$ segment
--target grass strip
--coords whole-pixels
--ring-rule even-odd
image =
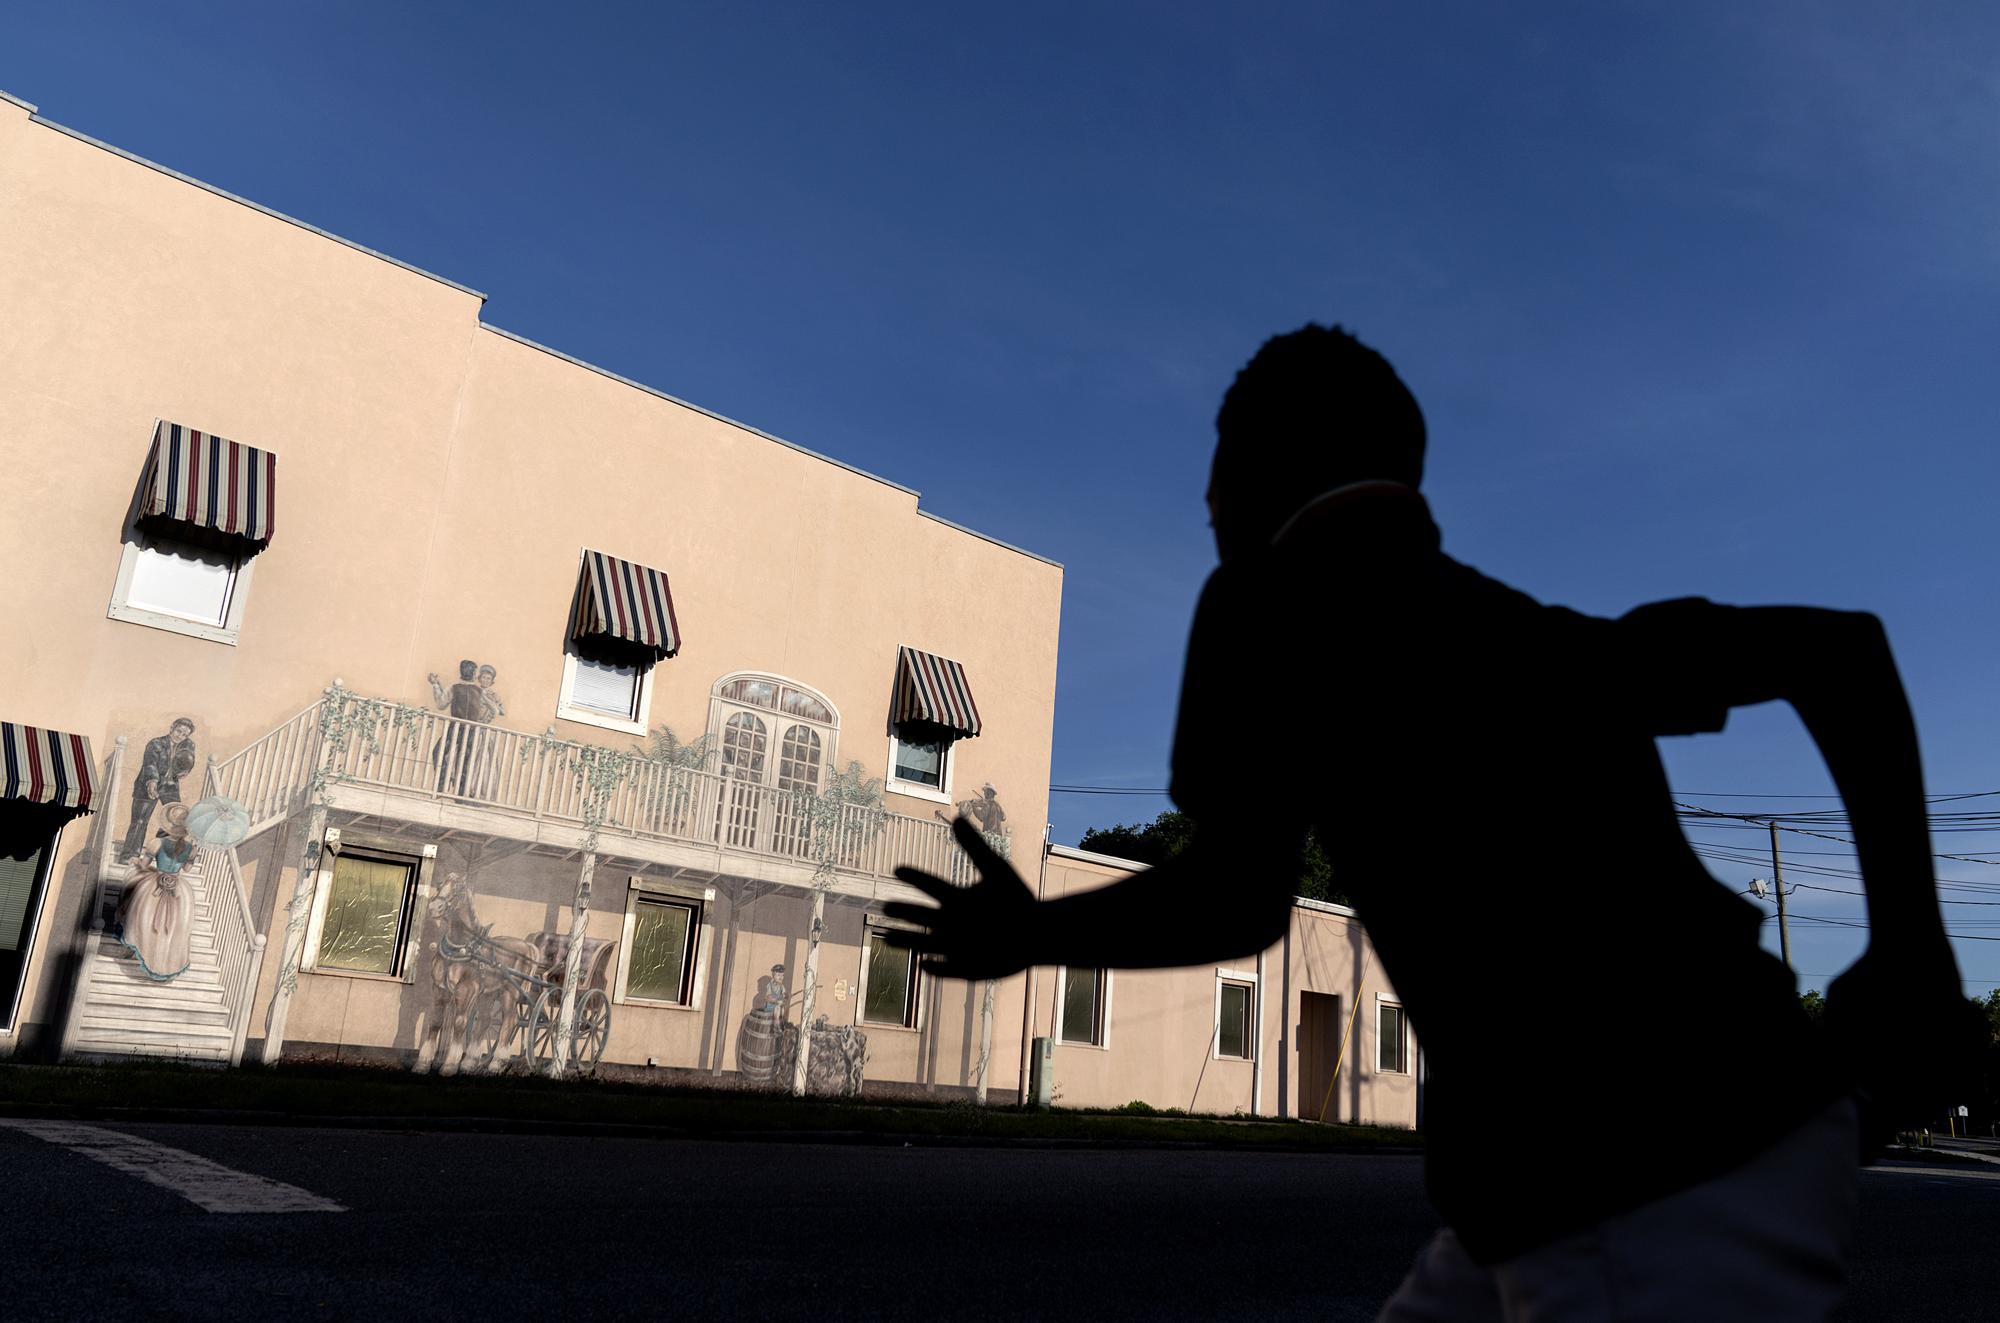
[[[111,1117],[168,1112],[299,1122],[370,1117],[401,1123],[497,1122],[654,1128],[694,1137],[805,1133],[969,1140],[1184,1144],[1245,1149],[1411,1149],[1422,1142],[1412,1131],[1368,1126],[1316,1125],[1280,1120],[1165,1114],[1137,1103],[1115,1110],[1054,1109],[1044,1112],[1012,1106],[795,1098],[740,1090],[696,1090],[597,1080],[559,1082],[523,1076],[437,1078],[381,1069],[334,1066],[246,1067],[230,1070],[149,1063],[99,1066],[0,1063],[0,1113]]]

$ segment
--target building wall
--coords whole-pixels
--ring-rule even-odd
[[[915,493],[527,343],[479,322],[483,297],[71,135],[0,100],[0,424],[0,462],[18,518],[0,521],[0,611],[29,627],[0,632],[0,717],[88,735],[101,761],[127,736],[124,774],[98,800],[114,839],[123,835],[141,748],[180,715],[194,720],[199,758],[227,757],[307,706],[337,677],[354,692],[430,707],[430,673],[451,680],[465,657],[497,667],[508,728],[630,748],[636,738],[557,718],[566,620],[584,547],[655,566],[669,574],[685,646],[656,669],[648,723],[690,740],[706,731],[715,682],[739,669],[779,675],[823,693],[841,717],[830,768],[858,760],[868,777],[884,776],[897,648],[904,643],[963,663],[984,720],[984,734],[955,746],[951,800],[995,786],[1020,857],[1034,859],[1047,815],[1061,568],[921,512]],[[274,540],[251,564],[242,632],[233,646],[107,618],[125,529],[157,418],[273,450],[280,460]],[[81,864],[87,823],[66,832],[21,1015],[0,1054],[53,1033],[73,930],[94,884]],[[294,1001],[290,1038],[343,1045],[401,1037],[411,1016],[393,989],[307,974]],[[260,1038],[303,840],[295,823],[245,844],[243,865],[270,942],[251,1039]],[[524,861],[492,881],[516,892],[506,922],[543,928],[568,902],[574,875]],[[652,1015],[618,1020],[613,1051],[623,1059],[684,1057],[700,1036]],[[882,1050],[909,1083],[965,1055],[962,1028]],[[761,916],[739,953],[738,981],[753,977],[804,919]],[[888,810],[926,820],[950,810],[942,798],[889,795]],[[622,906],[622,878],[599,890]]]
[[[1035,971],[1034,1034],[1053,1038],[1054,1086],[1060,1106],[1115,1107],[1134,1101],[1207,1113],[1238,1113],[1322,1119],[1336,1121],[1412,1127],[1417,1123],[1417,1043],[1409,1037],[1404,1073],[1381,1070],[1378,1005],[1396,997],[1358,919],[1346,907],[1301,900],[1294,905],[1285,937],[1267,950],[1190,968],[1110,971],[1105,1045],[1062,1042],[1059,1033],[1061,970]],[[1302,1087],[1300,1026],[1306,994],[1337,996],[1344,1021],[1358,1002],[1360,1010],[1331,1093]],[[1056,898],[1109,885],[1137,871],[1138,865],[1059,846],[1051,848],[1044,877],[1045,895]],[[1216,984],[1224,979],[1262,987],[1261,1013],[1253,1009],[1254,1061],[1217,1056]],[[1326,1060],[1342,1055],[1339,1042],[1327,1049]]]

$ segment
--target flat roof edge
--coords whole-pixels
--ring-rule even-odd
[[[0,99],[19,107],[29,112],[32,117],[38,110],[37,106],[0,89]]]
[[[1062,563],[938,515],[920,508],[916,511],[919,516],[936,522],[1004,549],[1059,569],[1064,569]]]
[[[1357,911],[1348,906],[1295,895],[1293,902],[1295,908],[1353,918],[1359,918]]]
[[[1135,871],[1142,870],[1150,867],[1142,862],[1081,849],[1081,848],[1051,843],[1048,848],[1050,853],[1059,857],[1067,858],[1119,867]]]
[[[488,296],[484,293],[258,203],[44,117],[29,106],[31,122],[44,126],[112,154],[314,234],[448,287],[484,302]],[[23,106],[27,104],[9,96],[8,100]]]

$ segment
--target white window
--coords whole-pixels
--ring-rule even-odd
[[[580,656],[573,648],[566,652],[557,716],[563,719],[636,734],[646,734],[654,668],[616,663]]]
[[[714,888],[697,888],[633,877],[628,893],[623,938],[620,948],[616,992],[617,1001],[698,1009],[705,964],[704,923],[714,896]]]
[[[1407,1021],[1403,1007],[1398,1003],[1378,1000],[1378,1070],[1383,1073],[1408,1073]]]
[[[871,924],[866,931],[860,984],[861,1018],[866,1023],[914,1028],[918,1025],[919,994],[921,978],[915,951],[891,942],[888,928]]]
[[[1109,980],[1108,970],[1098,968],[1066,967],[1061,972],[1062,995],[1058,1036],[1062,1043],[1103,1047],[1108,1042]]]
[[[1252,1023],[1255,990],[1252,982],[1229,977],[1218,977],[1216,997],[1215,1057],[1249,1059],[1254,1054],[1255,1038]]]
[[[135,530],[128,533],[109,611],[109,617],[229,644],[237,642],[253,562],[239,553],[208,549]]]
[[[309,928],[305,967],[316,972],[374,976],[411,981],[413,971],[412,950],[419,913],[418,902],[423,864],[434,857],[435,846],[427,846],[423,858],[350,844],[343,849],[338,832],[328,832],[327,847],[333,852],[330,864],[324,863]]]
[[[954,738],[951,731],[925,724],[897,726],[891,736],[889,754],[889,789],[894,792],[950,803],[952,749]]]

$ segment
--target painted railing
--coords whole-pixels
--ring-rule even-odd
[[[203,845],[199,847],[221,982],[230,1015],[233,1036],[230,1063],[239,1065],[250,1019],[250,1009],[267,941],[253,917],[235,845]],[[205,795],[223,794],[218,764],[211,758],[205,773]]]
[[[842,874],[884,878],[906,863],[957,881],[971,881],[972,866],[943,821],[892,814],[872,805],[842,803],[819,793],[782,790],[706,768],[688,767],[590,745],[463,720],[438,712],[358,696],[335,687],[323,699],[217,767],[219,791],[245,806],[257,830],[294,810],[320,768],[327,786],[364,786],[582,827],[594,816],[600,835],[686,842],[759,856],[787,859]]]

